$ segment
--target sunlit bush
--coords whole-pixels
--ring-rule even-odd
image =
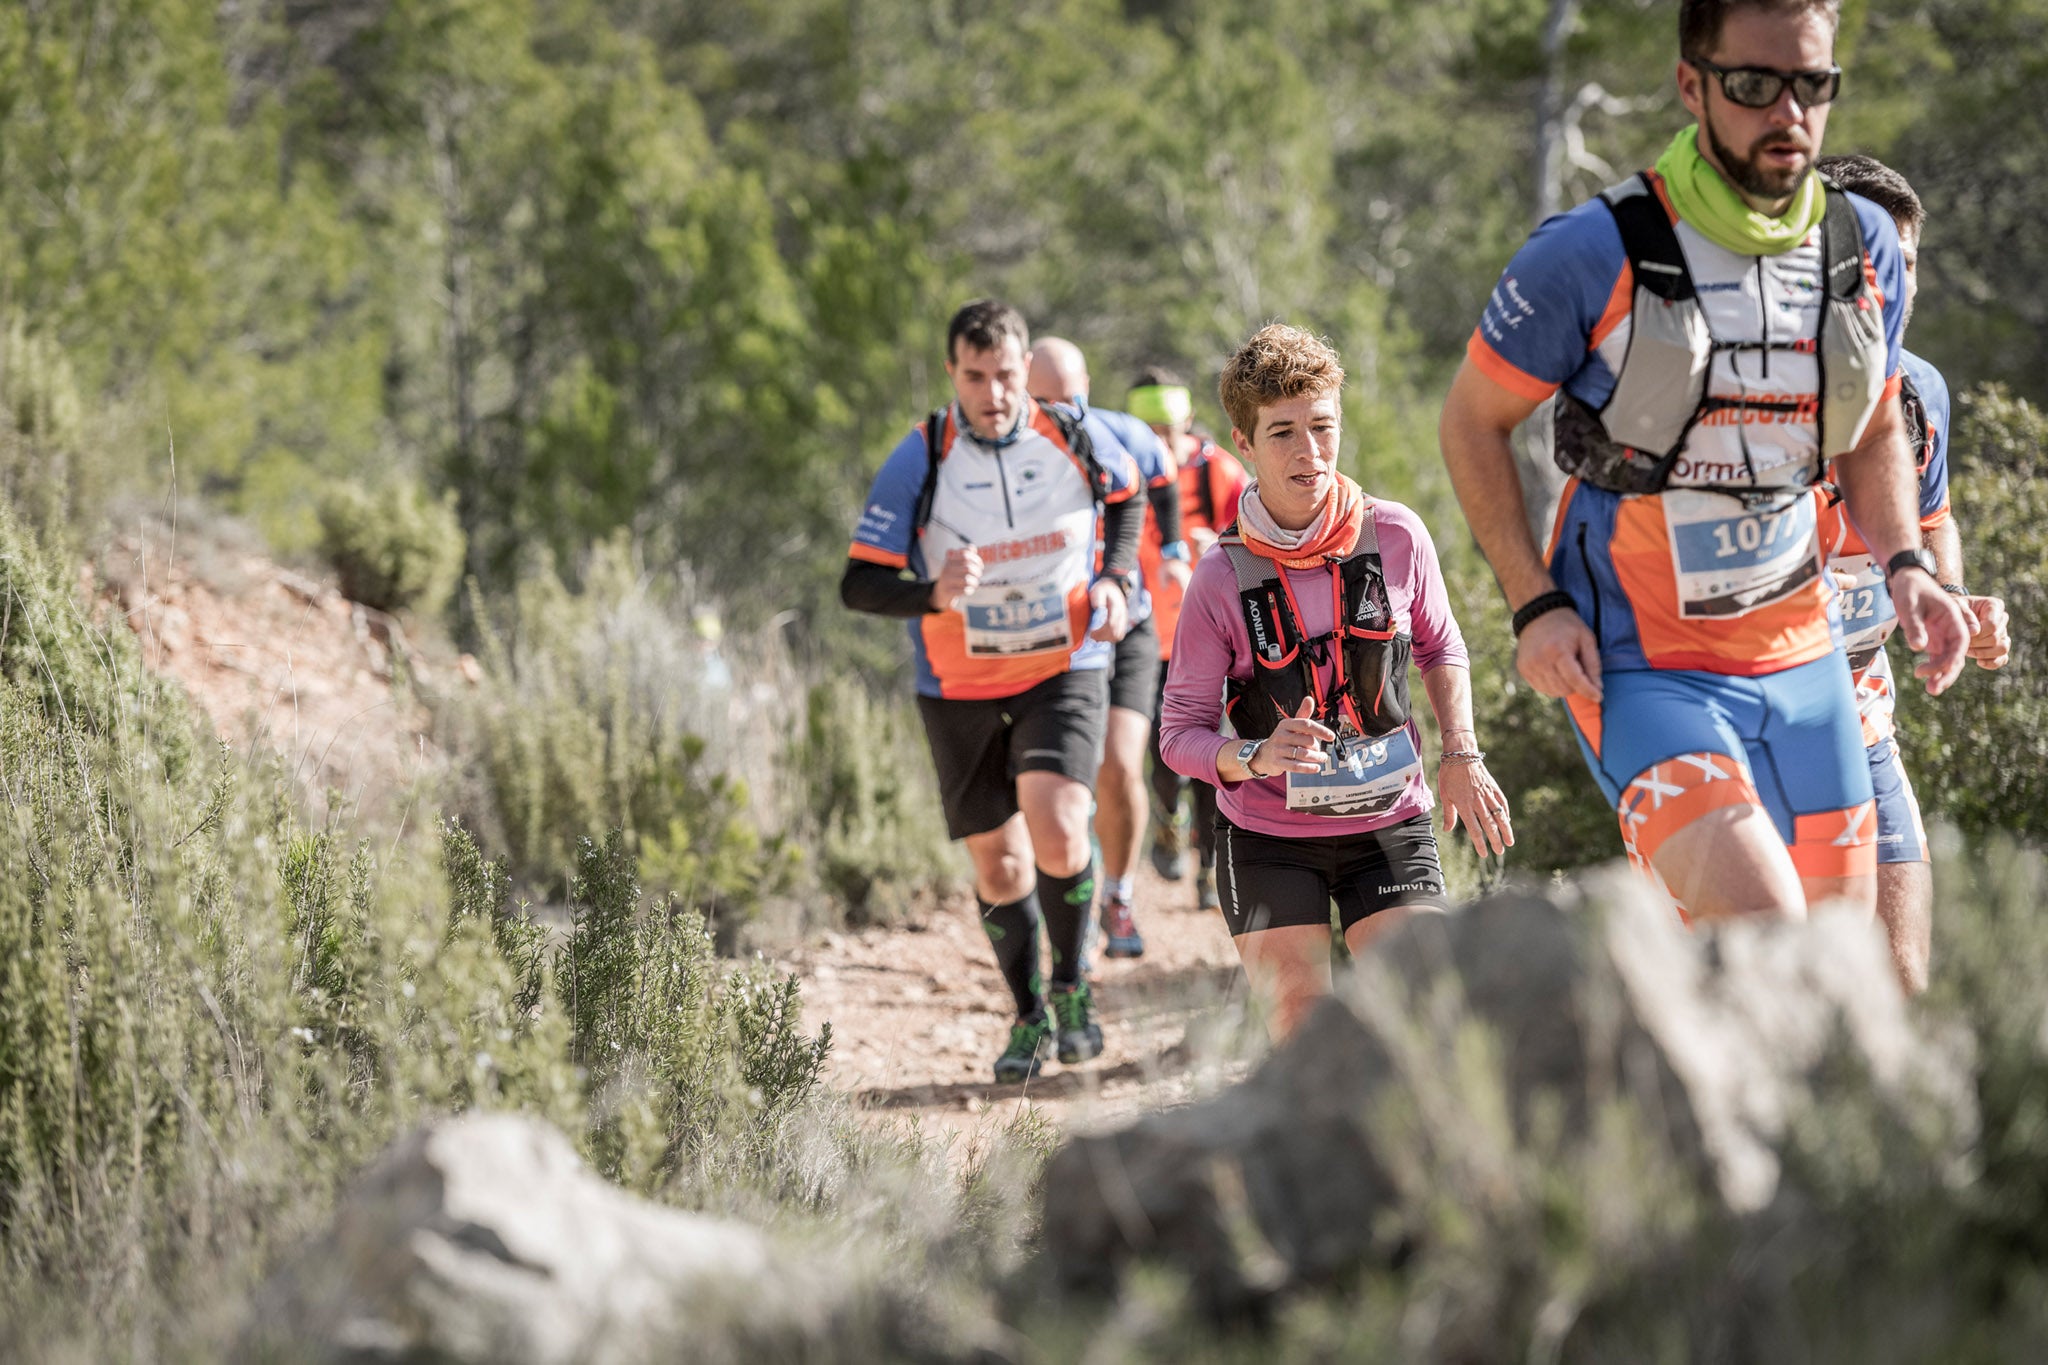
[[[349,481],[337,481],[325,491],[318,508],[322,553],[339,576],[341,592],[351,600],[385,611],[409,610],[429,617],[445,606],[463,570],[465,542],[451,496],[436,499],[414,483],[396,479],[371,490]]]

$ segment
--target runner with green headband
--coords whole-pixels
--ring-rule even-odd
[[[1442,450],[1469,522],[1514,610],[1518,670],[1539,692],[1563,698],[1588,765],[1617,812],[1624,849],[1695,917],[1804,913],[1831,900],[1870,916],[1875,893],[1875,819],[1856,701],[1820,568],[1814,486],[1828,463],[1877,563],[1929,692],[1945,690],[1960,668],[1970,630],[1920,547],[1915,481],[1900,400],[1905,281],[1897,226],[1882,209],[1817,178],[1813,165],[1842,75],[1833,62],[1838,0],[1682,0],[1677,90],[1697,123],[1677,136],[1652,168],[1540,227],[1501,275],[1441,417]],[[1555,457],[1568,475],[1546,554],[1529,535],[1509,434],[1541,404],[1552,401]]]
[[[1190,568],[1166,565],[1179,576],[1162,585],[1154,596],[1163,663],[1159,685],[1164,691],[1189,571],[1237,516],[1238,502],[1249,480],[1241,462],[1193,425],[1191,392],[1179,374],[1155,365],[1140,373],[1126,399],[1127,410],[1148,423],[1166,446],[1178,471],[1182,532],[1189,548]],[[1187,846],[1195,849],[1196,908],[1212,911],[1220,907],[1216,884],[1216,792],[1207,782],[1182,776],[1166,762],[1160,748],[1160,727],[1155,720],[1150,741],[1153,830],[1150,857],[1156,871],[1167,881],[1179,881],[1188,874]],[[1189,795],[1190,815],[1184,827],[1180,814],[1184,794]]]

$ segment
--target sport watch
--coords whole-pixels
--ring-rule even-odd
[[[1247,740],[1237,751],[1237,758],[1248,772],[1252,772],[1251,765],[1254,756],[1267,740],[1263,738]],[[1260,776],[1254,772],[1253,776]]]
[[[1920,568],[1939,583],[1935,560],[1932,554],[1923,547],[1899,551],[1885,563],[1884,577],[1887,583],[1899,571],[1906,568]]]

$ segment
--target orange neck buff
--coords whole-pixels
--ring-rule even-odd
[[[1238,532],[1246,548],[1287,568],[1302,570],[1320,567],[1332,560],[1348,554],[1356,546],[1370,504],[1359,485],[1348,477],[1338,473],[1332,493],[1311,523],[1297,532],[1279,527],[1259,497],[1257,481],[1247,486],[1239,503]]]

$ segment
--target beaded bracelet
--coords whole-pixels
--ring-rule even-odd
[[[1970,596],[1967,589],[1960,584],[1946,583],[1941,583],[1940,588],[1946,593],[1953,596],[1962,597]]]
[[[1440,763],[1457,761],[1470,762],[1483,762],[1486,756],[1484,750],[1472,750],[1468,751],[1447,751],[1440,753],[1439,758]]]

